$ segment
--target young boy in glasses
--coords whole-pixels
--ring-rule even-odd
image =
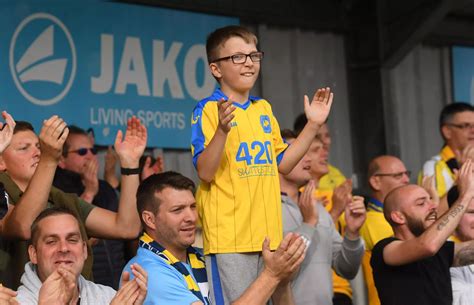
[[[201,182],[196,195],[204,236],[204,248],[212,298],[216,304],[229,303],[238,298],[257,277],[259,270],[262,265],[261,244],[267,236],[271,242],[271,249],[276,249],[282,238],[281,202],[278,173],[288,174],[307,151],[320,126],[326,121],[334,97],[329,88],[319,89],[315,94],[311,103],[306,95],[304,99],[304,109],[309,122],[291,146],[284,143],[281,137],[278,123],[273,115],[270,104],[266,100],[249,94],[258,76],[263,55],[257,48],[257,36],[241,26],[230,26],[218,29],[209,35],[206,47],[209,66],[220,87],[209,97],[199,102],[193,111],[192,126],[192,146],[193,162],[197,170]]]

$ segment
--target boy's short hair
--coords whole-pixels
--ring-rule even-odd
[[[226,41],[233,37],[239,37],[243,39],[247,43],[254,43],[256,46],[258,42],[256,35],[247,29],[241,26],[237,25],[232,25],[217,29],[213,32],[207,37],[206,46],[207,59],[209,64],[218,58],[218,50],[224,45]]]

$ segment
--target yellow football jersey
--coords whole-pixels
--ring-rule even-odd
[[[281,199],[278,172],[278,166],[288,145],[281,140],[279,124],[274,117],[269,103],[265,100],[251,96],[245,104],[233,103],[236,108],[220,163],[212,183],[200,182],[196,196],[199,214],[203,229],[204,253],[240,253],[261,251],[263,239],[267,236],[271,239],[271,249],[276,249],[282,238]],[[192,121],[192,145],[193,163],[197,167],[197,159],[212,139],[218,126],[218,102],[221,98],[228,99],[218,88],[210,97],[201,101],[194,109]]]

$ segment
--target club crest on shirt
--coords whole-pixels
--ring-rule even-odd
[[[267,133],[271,133],[271,126],[270,119],[268,115],[261,115],[260,118],[260,122],[264,132]]]

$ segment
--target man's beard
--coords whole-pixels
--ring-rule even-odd
[[[412,218],[407,215],[406,214],[407,223],[406,223],[411,233],[417,237],[419,237],[425,230],[423,223],[421,220]]]

